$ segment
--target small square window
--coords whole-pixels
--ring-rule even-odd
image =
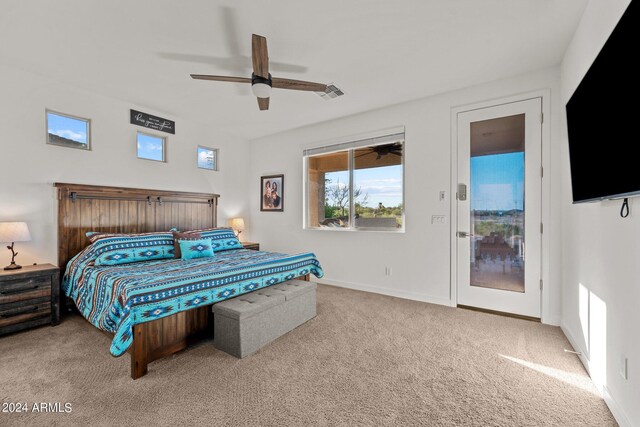
[[[91,145],[90,130],[90,121],[91,120],[46,110],[47,143],[49,144],[86,150],[90,150]]]
[[[218,169],[218,150],[202,146],[197,146],[197,164],[198,168],[211,170],[216,172]]]
[[[137,132],[137,158],[162,162],[166,162],[165,148],[166,142],[166,138],[148,134],[141,132]]]

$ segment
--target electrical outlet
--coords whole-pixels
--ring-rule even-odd
[[[626,380],[628,380],[628,358],[626,358],[623,354],[620,359],[620,368],[619,372],[622,378]]]
[[[445,224],[446,222],[446,216],[442,215],[432,215],[431,222],[433,224]]]
[[[385,275],[387,276],[391,276],[392,274],[392,268],[388,266],[386,266],[385,269]]]

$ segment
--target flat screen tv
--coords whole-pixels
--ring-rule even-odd
[[[640,38],[640,25],[638,10],[638,0],[634,0],[629,6],[590,68],[566,105],[573,203],[628,197],[640,194],[640,138],[640,111],[637,106],[640,73],[632,64],[638,57],[637,42]]]

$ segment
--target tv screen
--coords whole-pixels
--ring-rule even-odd
[[[566,105],[572,190],[574,203],[640,195],[640,158],[637,154],[640,147],[638,136],[640,128],[640,113],[635,103],[640,101],[637,96],[639,72],[632,64],[638,55],[637,42],[640,38],[640,23],[638,19],[638,0],[631,2],[624,14],[590,68]]]

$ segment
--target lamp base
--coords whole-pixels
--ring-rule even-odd
[[[9,266],[4,267],[4,270],[17,270],[22,268],[23,267],[14,263],[16,262],[12,262]]]

